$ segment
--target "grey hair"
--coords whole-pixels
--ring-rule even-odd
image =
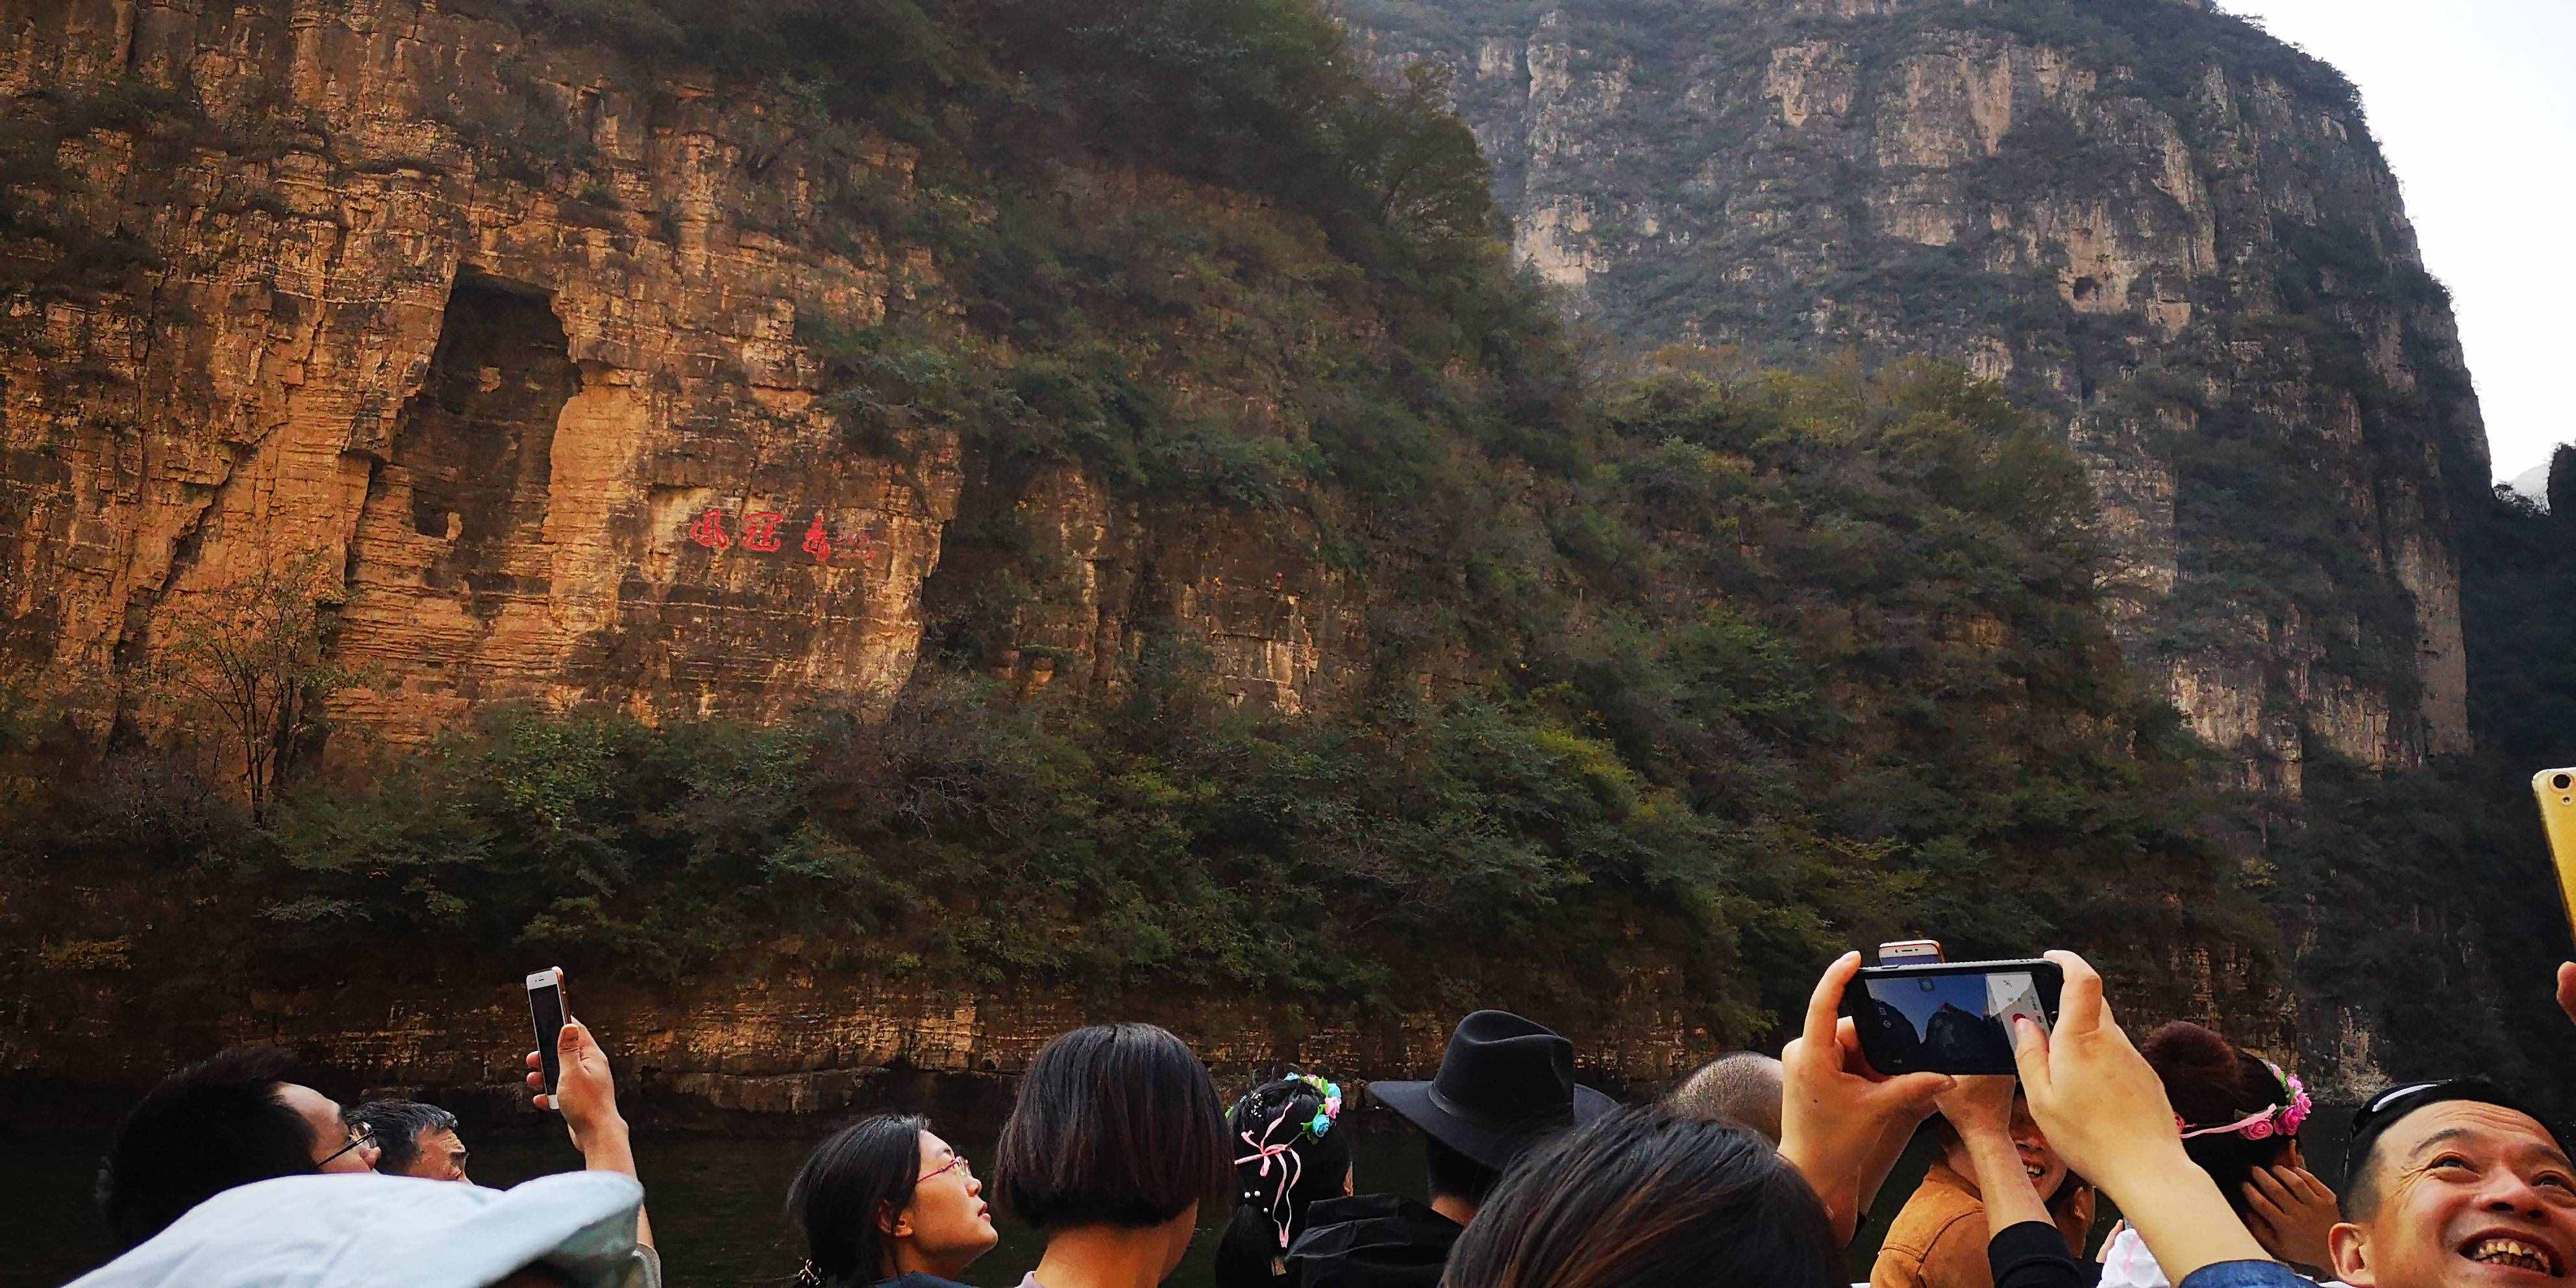
[[[368,1127],[380,1152],[378,1170],[391,1174],[405,1170],[415,1161],[419,1138],[423,1132],[454,1131],[460,1123],[454,1114],[435,1105],[405,1100],[381,1100],[364,1103],[346,1112],[349,1123]]]
[[[1757,1051],[1740,1051],[1722,1056],[1699,1069],[1668,1097],[1667,1106],[1675,1113],[1688,1118],[1729,1121],[1752,1129],[1777,1145],[1780,1141],[1783,1095],[1781,1061]]]

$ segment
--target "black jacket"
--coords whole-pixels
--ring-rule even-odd
[[[1437,1288],[1451,1247],[1464,1228],[1419,1203],[1392,1195],[1369,1195],[1321,1201],[1310,1209],[1307,1230],[1297,1238],[1286,1258],[1291,1280],[1300,1288]]]
[[[2069,1254],[2066,1237],[2054,1224],[2035,1220],[2014,1224],[1992,1234],[1988,1246],[1989,1267],[1995,1288],[2092,1288],[2099,1283],[2102,1268],[2097,1264],[2078,1260]]]

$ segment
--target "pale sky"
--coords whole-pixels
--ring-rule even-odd
[[[2219,0],[2221,8],[2261,21],[2269,31],[2336,66],[2359,87],[2370,125],[2401,183],[2427,266],[2453,293],[2467,357],[2482,402],[2497,479],[2508,479],[2547,459],[2552,445],[2576,436],[2576,234],[2576,0]]]

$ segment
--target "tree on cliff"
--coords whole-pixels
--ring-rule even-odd
[[[2547,476],[2545,490],[2549,513],[2563,522],[2576,523],[2576,445],[2562,443],[2554,449]]]
[[[326,695],[356,681],[355,672],[328,657],[339,588],[319,551],[260,569],[225,586],[195,594],[176,615],[172,634],[150,677],[150,687],[173,701],[209,710],[215,718],[205,724],[227,734],[239,759],[241,784],[254,821],[264,821],[279,785],[300,752],[312,746],[323,728]]]

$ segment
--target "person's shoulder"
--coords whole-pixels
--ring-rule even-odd
[[[1928,1178],[1904,1204],[1890,1224],[1882,1246],[1902,1248],[1918,1254],[1926,1251],[1938,1240],[1969,1217],[1978,1217],[1976,1233],[1982,1234],[1982,1204],[1975,1196],[1956,1186],[1942,1183],[1936,1178]]]
[[[880,1282],[876,1288],[967,1288],[967,1286],[938,1276],[916,1271],[898,1275]]]
[[[2316,1288],[2313,1283],[2276,1262],[2268,1261],[2234,1261],[2205,1265],[2184,1278],[2179,1288]]]
[[[1945,1211],[1924,1231],[1920,1259],[1920,1282],[1930,1288],[1991,1288],[1993,1283],[1988,1252],[1988,1237],[1981,1206],[1972,1204],[1961,1210]]]
[[[1286,1258],[1291,1277],[1303,1288],[1433,1288],[1437,1283],[1448,1252],[1461,1228],[1422,1205],[1390,1195],[1371,1195],[1318,1202],[1310,1211],[1309,1228],[1297,1238]]]
[[[1921,1250],[1890,1243],[1883,1243],[1872,1265],[1868,1282],[1869,1288],[1924,1288],[1925,1282]]]
[[[1309,1208],[1308,1225],[1310,1229],[1329,1224],[1341,1224],[1364,1220],[1405,1217],[1412,1209],[1429,1210],[1417,1203],[1394,1194],[1365,1194],[1339,1197],[1318,1201]]]
[[[1982,1205],[1972,1203],[1935,1213],[1927,1223],[1928,1233],[1923,1240],[1927,1248],[1943,1247],[1964,1242],[1973,1246],[1981,1256],[1989,1240]]]

